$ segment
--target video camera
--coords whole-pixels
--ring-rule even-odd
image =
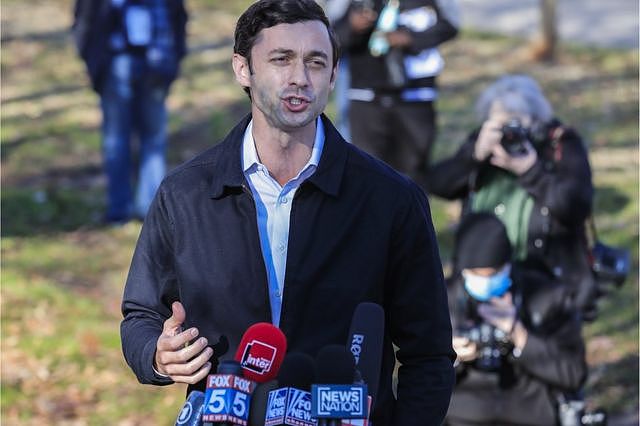
[[[462,337],[466,337],[470,341],[476,344],[478,352],[478,356],[474,362],[476,367],[480,370],[490,372],[495,372],[499,370],[502,362],[501,358],[512,350],[513,345],[507,333],[487,323],[483,322],[467,328],[459,329],[457,334]]]
[[[558,398],[558,418],[560,426],[606,426],[608,418],[606,410],[598,409],[592,411],[587,410],[584,398],[561,394]]]
[[[521,125],[520,121],[516,119],[512,119],[507,124],[502,127],[502,137],[500,143],[507,153],[512,156],[518,156],[526,153],[527,152],[525,144],[530,138],[529,131]]]
[[[601,241],[598,235],[593,217],[589,217],[585,223],[587,241],[589,249],[589,263],[596,282],[598,292],[597,297],[607,295],[611,290],[619,288],[622,286],[629,274],[631,266],[631,255],[628,249],[610,246]]]
[[[598,287],[603,293],[607,292],[609,288],[613,286],[617,288],[621,287],[629,274],[631,261],[630,258],[630,252],[626,249],[609,246],[597,240],[591,250],[591,266],[598,283]]]

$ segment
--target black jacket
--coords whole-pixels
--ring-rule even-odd
[[[523,270],[514,265],[512,276],[513,284],[512,295],[518,307],[518,317],[528,331],[528,338],[519,358],[510,353],[503,355],[500,371],[488,372],[478,368],[472,363],[461,363],[457,368],[457,382],[447,416],[447,423],[453,425],[468,423],[492,425],[498,424],[550,426],[556,424],[557,407],[556,402],[559,393],[577,391],[584,382],[587,372],[584,343],[581,334],[581,325],[578,313],[567,302],[567,287],[540,271]],[[462,279],[459,275],[448,283],[448,292],[454,330],[467,327],[477,320],[476,313],[477,305],[464,289]]]
[[[518,182],[534,200],[534,205],[528,225],[527,260],[532,266],[545,268],[562,280],[572,285],[577,306],[585,308],[593,301],[596,291],[596,285],[588,261],[585,221],[591,215],[594,192],[588,154],[580,137],[573,129],[563,127],[559,121],[553,120],[546,128],[539,140],[533,142],[538,154],[538,160],[531,169],[518,178]],[[461,146],[454,156],[437,163],[430,168],[426,182],[429,193],[448,199],[461,199],[465,205],[463,211],[467,210],[470,196],[479,189],[492,184],[492,171],[497,169],[487,162],[478,162],[472,157],[478,133],[477,129],[469,137],[466,143]],[[558,139],[552,135],[561,135]]]
[[[368,44],[373,28],[369,31],[359,34],[353,32],[349,26],[348,13],[335,24],[335,30],[342,48],[349,56],[349,63],[351,74],[351,87],[371,89],[383,92],[398,90],[391,85],[384,57],[374,57],[369,53]],[[434,25],[423,31],[413,31],[406,27],[398,28],[410,32],[414,42],[403,54],[415,55],[426,49],[436,47],[442,43],[455,37],[458,31],[456,27],[443,16],[436,0],[400,0],[400,12],[414,9],[427,8],[435,12],[437,20]],[[407,81],[406,88],[415,87],[435,87],[435,77],[426,77]],[[374,0],[374,10],[379,13],[387,2],[384,0]]]
[[[386,317],[382,368],[375,417],[377,426],[440,424],[445,414],[453,384],[451,329],[439,256],[426,196],[416,185],[344,140],[324,116],[326,140],[317,171],[297,190],[291,211],[289,244],[280,327],[287,337],[289,351],[301,351],[314,356],[326,344],[345,344],[354,308],[365,300],[383,305]],[[232,357],[245,330],[254,322],[271,322],[267,280],[259,239],[255,205],[241,169],[241,143],[250,118],[246,118],[220,143],[175,170],[162,183],[143,226],[132,261],[123,299],[122,345],[126,359],[141,383],[164,384],[172,383],[153,373],[152,362],[163,323],[171,314],[171,303],[180,299],[187,313],[186,327],[196,326],[211,344],[226,336],[229,341],[229,351],[217,354],[224,360]],[[393,343],[400,363],[397,404],[393,402],[391,386],[395,360]]]
[[[109,66],[114,53],[109,46],[109,38],[114,27],[117,16],[111,0],[76,0],[74,11],[74,19],[72,30],[77,50],[86,65],[93,89],[100,94],[104,75]],[[186,53],[186,30],[187,14],[182,0],[167,0],[167,5],[173,31],[176,58],[180,61]],[[177,68],[176,72],[171,81],[177,77]]]

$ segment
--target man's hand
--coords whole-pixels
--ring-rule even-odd
[[[158,373],[169,376],[174,382],[194,384],[205,378],[211,368],[209,360],[213,354],[213,350],[207,346],[208,342],[206,338],[202,337],[192,342],[198,336],[199,332],[197,328],[191,328],[182,332],[182,325],[185,321],[186,315],[184,308],[180,302],[173,302],[172,307],[172,316],[164,322],[163,331],[157,342],[154,367]]]
[[[390,47],[398,48],[403,49],[401,48],[406,48],[412,45],[413,39],[411,35],[408,31],[402,30],[397,30],[395,31],[389,32],[385,34]]]
[[[475,360],[477,357],[477,345],[473,342],[471,342],[468,338],[459,336],[453,336],[452,345],[454,350],[457,354],[456,363],[463,362],[469,362]]]

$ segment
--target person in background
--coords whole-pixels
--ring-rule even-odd
[[[436,113],[435,102],[438,95],[436,80],[445,65],[437,47],[456,36],[458,30],[452,7],[441,8],[441,2],[434,0],[353,0],[345,17],[336,23],[335,28],[345,52],[349,55],[349,65],[351,73],[351,87],[349,91],[351,136],[353,143],[424,185],[424,176],[429,164],[432,147],[436,137]]]
[[[167,120],[166,100],[170,86],[179,73],[179,64],[186,51],[186,30],[187,14],[182,0],[76,0],[74,12],[73,34],[80,55],[86,65],[93,89],[99,94],[102,114],[102,144],[104,167],[107,178],[107,208],[104,218],[105,223],[123,223],[133,218],[143,219],[166,170]],[[138,172],[134,173],[131,140],[135,136],[139,138]],[[134,194],[132,181],[137,182]]]
[[[512,248],[503,223],[493,213],[471,213],[464,218],[458,229],[455,242],[454,273],[448,280],[448,294],[453,326],[453,345],[457,354],[456,369],[457,380],[445,423],[450,426],[485,425],[513,425],[548,426],[558,424],[559,406],[565,395],[574,395],[584,383],[587,373],[584,342],[581,333],[580,313],[571,306],[568,286],[540,270],[531,270],[512,260]]]
[[[372,420],[377,426],[406,425],[440,425],[448,407],[454,379],[451,328],[439,254],[426,195],[415,183],[344,140],[323,113],[335,81],[338,56],[337,42],[322,8],[314,0],[263,0],[253,3],[237,20],[232,63],[236,79],[251,98],[251,114],[242,119],[225,139],[170,173],[163,181],[146,218],[136,247],[123,295],[121,333],[124,356],[140,382],[158,385],[189,383],[189,390],[204,390],[207,373],[215,371],[218,361],[232,358],[247,327],[258,322],[269,322],[280,328],[287,338],[287,350],[315,356],[326,344],[344,344],[356,305],[371,301],[385,308],[385,325],[379,386]],[[396,358],[399,362],[397,399],[391,390]]]
[[[336,111],[336,127],[346,141],[351,142],[351,136],[349,118],[349,106],[348,91],[350,87],[349,57],[343,50],[340,56],[334,91],[334,96]],[[352,0],[327,0],[321,3],[332,26],[346,15]]]
[[[470,134],[467,140],[454,155],[433,165],[427,179],[429,193],[451,200],[460,199],[463,203],[463,215],[469,212],[491,212],[503,221],[513,248],[515,259],[552,274],[572,288],[574,302],[587,316],[593,308],[597,292],[597,286],[588,261],[585,222],[591,216],[594,191],[587,151],[578,133],[555,118],[551,106],[535,80],[525,75],[505,75],[490,85],[480,96],[476,104],[476,112],[481,126]]]

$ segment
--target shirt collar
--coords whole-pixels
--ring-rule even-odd
[[[248,125],[244,133],[242,145],[242,168],[245,173],[253,171],[257,166],[261,165],[257,153],[254,139],[252,135],[253,120],[251,120]],[[316,127],[315,138],[310,158],[306,165],[302,169],[301,171],[306,169],[310,166],[314,166],[317,168],[322,154],[325,138],[324,126],[320,117],[316,118]]]
[[[234,193],[243,186],[245,179],[243,171],[243,138],[252,115],[248,114],[232,129],[222,142],[216,145],[188,164],[192,166],[196,163],[201,164],[209,164],[208,168],[213,171],[211,178],[211,188],[210,197],[218,199],[230,193]],[[320,161],[316,170],[308,180],[312,184],[327,194],[334,196],[338,195],[350,150],[356,149],[345,141],[326,116],[322,114],[321,116],[325,138]]]

